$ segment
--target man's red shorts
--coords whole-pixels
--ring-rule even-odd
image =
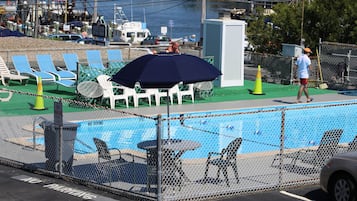
[[[308,79],[306,78],[300,78],[300,84],[303,85],[307,85],[308,83]]]

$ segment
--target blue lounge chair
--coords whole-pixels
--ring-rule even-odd
[[[77,54],[73,53],[66,53],[62,54],[66,67],[66,69],[73,72],[77,72],[77,64],[79,61]]]
[[[54,82],[59,85],[57,85],[57,89],[58,91],[58,86],[61,85],[65,87],[71,88],[76,87],[76,80],[72,80],[66,79],[68,80],[59,80]]]
[[[120,49],[108,49],[107,51],[108,61],[108,65],[106,65],[110,68],[120,68],[124,66],[123,60],[122,53]]]
[[[87,60],[89,67],[100,69],[105,69],[105,65],[104,67],[101,56],[101,52],[98,50],[87,50],[86,52]]]
[[[23,75],[27,75],[31,77],[36,78],[37,84],[39,80],[40,77],[42,80],[43,81],[50,81],[55,82],[56,80],[55,76],[47,72],[40,72],[35,70],[31,67],[27,57],[26,55],[15,55],[11,57],[15,68],[18,73],[19,74]]]
[[[41,72],[45,72],[50,73],[54,75],[59,79],[57,80],[75,80],[76,78],[76,74],[70,71],[66,70],[57,70],[52,60],[52,59],[51,55],[47,54],[39,54],[41,55],[36,55],[37,62]]]

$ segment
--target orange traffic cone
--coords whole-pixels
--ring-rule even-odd
[[[260,65],[258,65],[258,70],[256,75],[256,79],[254,89],[252,93],[252,94],[257,95],[265,95],[262,90],[262,85],[261,70]]]
[[[46,108],[44,106],[43,91],[42,84],[42,80],[43,79],[39,78],[37,86],[37,94],[34,107],[31,109],[38,110],[45,110]]]

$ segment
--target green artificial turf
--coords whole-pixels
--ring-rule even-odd
[[[11,82],[10,86],[2,87],[17,91],[22,93],[15,93],[9,102],[0,102],[0,116],[34,115],[49,114],[53,113],[54,101],[58,101],[58,98],[63,98],[63,112],[71,112],[88,111],[92,109],[83,107],[77,107],[73,104],[69,105],[67,100],[76,100],[75,88],[68,88],[61,86],[59,86],[57,91],[57,85],[44,83],[43,88],[44,102],[45,110],[35,110],[31,109],[36,103],[37,86],[34,81],[30,81],[27,85],[21,85],[15,82]],[[267,83],[262,82],[262,90],[265,95],[254,95],[249,92],[254,89],[255,82],[253,81],[245,80],[244,86],[232,87],[214,88],[213,96],[204,98],[195,98],[195,104],[206,103],[230,101],[243,100],[265,99],[270,98],[279,98],[296,96],[298,88],[296,85],[283,85]],[[336,91],[330,90],[323,90],[315,88],[309,88],[309,92],[311,96],[319,94],[336,93]],[[117,105],[116,109],[124,109],[125,105]],[[183,104],[191,104],[191,101],[184,101]],[[138,107],[149,107],[148,105],[142,104]],[[4,94],[0,94],[0,97],[4,97]]]

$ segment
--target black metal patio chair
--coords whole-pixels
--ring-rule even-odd
[[[218,167],[217,175],[217,179],[219,178],[221,170],[222,170],[227,186],[230,186],[229,181],[228,175],[227,168],[231,166],[234,172],[237,183],[239,183],[239,178],[236,159],[237,157],[237,152],[242,142],[242,138],[237,138],[230,142],[226,148],[222,149],[222,151],[220,152],[210,152],[208,153],[208,157],[206,163],[206,167],[204,177],[204,181],[206,182],[208,177],[209,165],[213,165]],[[220,157],[211,157],[214,155],[218,155]]]
[[[103,168],[107,165],[109,169],[110,170],[106,171],[109,175],[109,182],[111,186],[112,178],[112,172],[114,167],[124,165],[130,163],[122,158],[122,154],[120,150],[116,148],[108,148],[106,142],[102,140],[97,138],[93,138],[93,140],[96,146],[98,153],[98,162],[101,166]],[[132,163],[134,163],[134,155],[129,154],[132,158]],[[118,157],[116,160],[116,156]],[[105,163],[103,161],[104,159]]]
[[[292,167],[295,167],[297,161],[301,161],[301,162],[313,165],[315,169],[315,167],[322,167],[326,162],[326,161],[338,152],[338,146],[341,136],[343,132],[343,129],[334,129],[326,131],[325,131],[323,136],[317,149],[302,149],[298,151],[281,155],[279,154],[275,155],[271,165],[273,166],[275,161],[279,161],[280,157],[286,158],[290,158],[291,160]]]

